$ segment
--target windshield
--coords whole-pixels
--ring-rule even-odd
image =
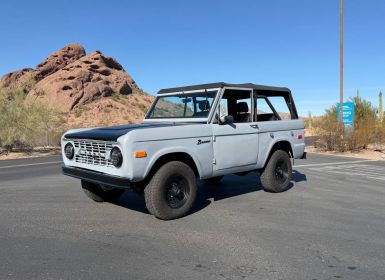
[[[157,97],[153,106],[146,119],[163,118],[207,118],[209,114],[211,106],[213,105],[214,100],[217,93],[217,90],[205,91],[190,93],[161,96]]]

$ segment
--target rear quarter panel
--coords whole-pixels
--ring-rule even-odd
[[[274,121],[258,122],[259,130],[259,146],[257,168],[262,168],[265,164],[273,145],[280,141],[286,141],[290,143],[293,153],[293,158],[300,158],[303,153],[305,148],[304,135],[304,124],[302,120],[282,120],[278,121]],[[302,139],[298,139],[298,134],[302,134]]]

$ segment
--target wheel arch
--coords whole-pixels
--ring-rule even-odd
[[[184,163],[191,167],[196,177],[199,178],[201,173],[200,170],[199,166],[193,156],[192,157],[189,153],[182,151],[171,151],[173,152],[162,153],[164,154],[160,155],[155,159],[153,161],[150,165],[150,166],[146,172],[145,176],[145,180],[147,180],[152,177],[155,172],[162,166],[168,162],[175,161],[179,161]]]
[[[275,142],[270,149],[270,151],[265,161],[263,166],[265,167],[269,161],[273,153],[278,150],[282,150],[286,152],[289,156],[290,158],[294,158],[293,149],[290,142],[287,140],[279,140]]]

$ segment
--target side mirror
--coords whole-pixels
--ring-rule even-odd
[[[233,116],[229,115],[224,115],[226,116],[221,116],[219,119],[219,123],[220,125],[232,123],[234,122],[234,120]]]

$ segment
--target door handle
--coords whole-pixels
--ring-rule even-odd
[[[252,124],[254,125],[250,125],[250,127],[257,129],[259,128],[257,124]]]

